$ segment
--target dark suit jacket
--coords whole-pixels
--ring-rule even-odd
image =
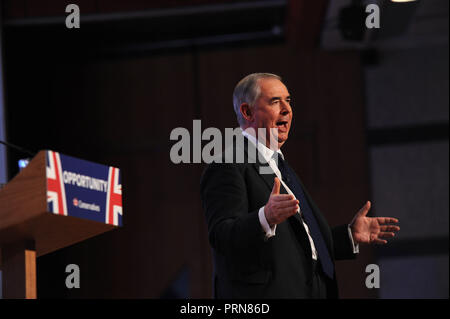
[[[201,196],[207,223],[209,240],[213,249],[214,267],[214,297],[220,298],[311,298],[312,268],[311,247],[299,215],[296,214],[284,222],[277,225],[276,236],[266,239],[258,215],[259,209],[267,203],[273,187],[275,174],[259,174],[259,168],[267,163],[254,156],[256,152],[255,146],[246,139],[245,147],[240,147],[234,143],[232,153],[244,152],[244,163],[224,163],[225,157],[221,157],[222,163],[212,163],[205,169],[201,181]],[[346,225],[331,229],[325,219],[304,188],[306,196],[321,229],[331,256],[334,260],[354,257],[352,246]],[[327,281],[328,298],[338,298],[336,279]],[[287,193],[282,184],[280,193]]]

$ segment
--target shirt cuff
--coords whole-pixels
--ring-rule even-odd
[[[265,233],[267,239],[271,237],[275,236],[276,225],[275,225],[271,228],[266,219],[264,211],[265,206],[264,206],[262,207],[261,207],[258,213],[259,220],[262,227]]]
[[[355,244],[352,234],[350,225],[348,225],[348,232],[351,243],[352,243],[353,251],[354,254],[358,254],[359,252],[359,244]]]

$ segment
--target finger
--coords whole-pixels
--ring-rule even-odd
[[[365,205],[359,210],[358,214],[361,216],[366,216],[371,207],[371,202],[369,201],[367,201]]]
[[[272,198],[275,202],[283,201],[286,201],[295,199],[293,195],[287,194],[274,194],[273,193]]]
[[[397,223],[399,222],[399,220],[395,218],[389,217],[378,217],[377,219],[380,224]]]
[[[375,239],[373,242],[373,243],[383,245],[383,244],[387,244],[387,241],[385,240],[379,239]]]
[[[298,201],[296,200],[289,200],[291,201],[286,201],[278,202],[274,205],[276,205],[276,208],[287,208],[291,207],[292,208],[298,205]]]
[[[283,216],[290,216],[294,214],[298,211],[298,205],[296,205],[294,206],[285,208],[281,208],[277,210],[278,213]]]
[[[395,233],[391,232],[380,232],[378,235],[379,238],[391,238],[395,236]]]
[[[385,226],[380,226],[380,230],[383,231],[391,231],[389,232],[395,231],[399,231],[401,227],[393,225],[387,225],[389,226],[383,225]]]
[[[272,194],[279,194],[280,192],[280,182],[278,178],[276,176],[274,179],[274,185],[272,191],[271,195]]]

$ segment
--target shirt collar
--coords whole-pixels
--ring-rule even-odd
[[[274,157],[274,155],[275,151],[269,148],[258,140],[257,141],[256,137],[246,131],[241,129],[244,136],[256,146],[258,150],[263,156],[267,163],[268,162]],[[284,156],[280,149],[278,149],[277,152],[284,160]]]

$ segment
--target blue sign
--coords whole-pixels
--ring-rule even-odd
[[[47,183],[47,201],[48,211],[58,215],[71,216],[95,221],[118,226],[122,226],[122,192],[120,170],[114,167],[99,164],[64,155],[57,152],[47,151],[47,163],[46,167]]]

